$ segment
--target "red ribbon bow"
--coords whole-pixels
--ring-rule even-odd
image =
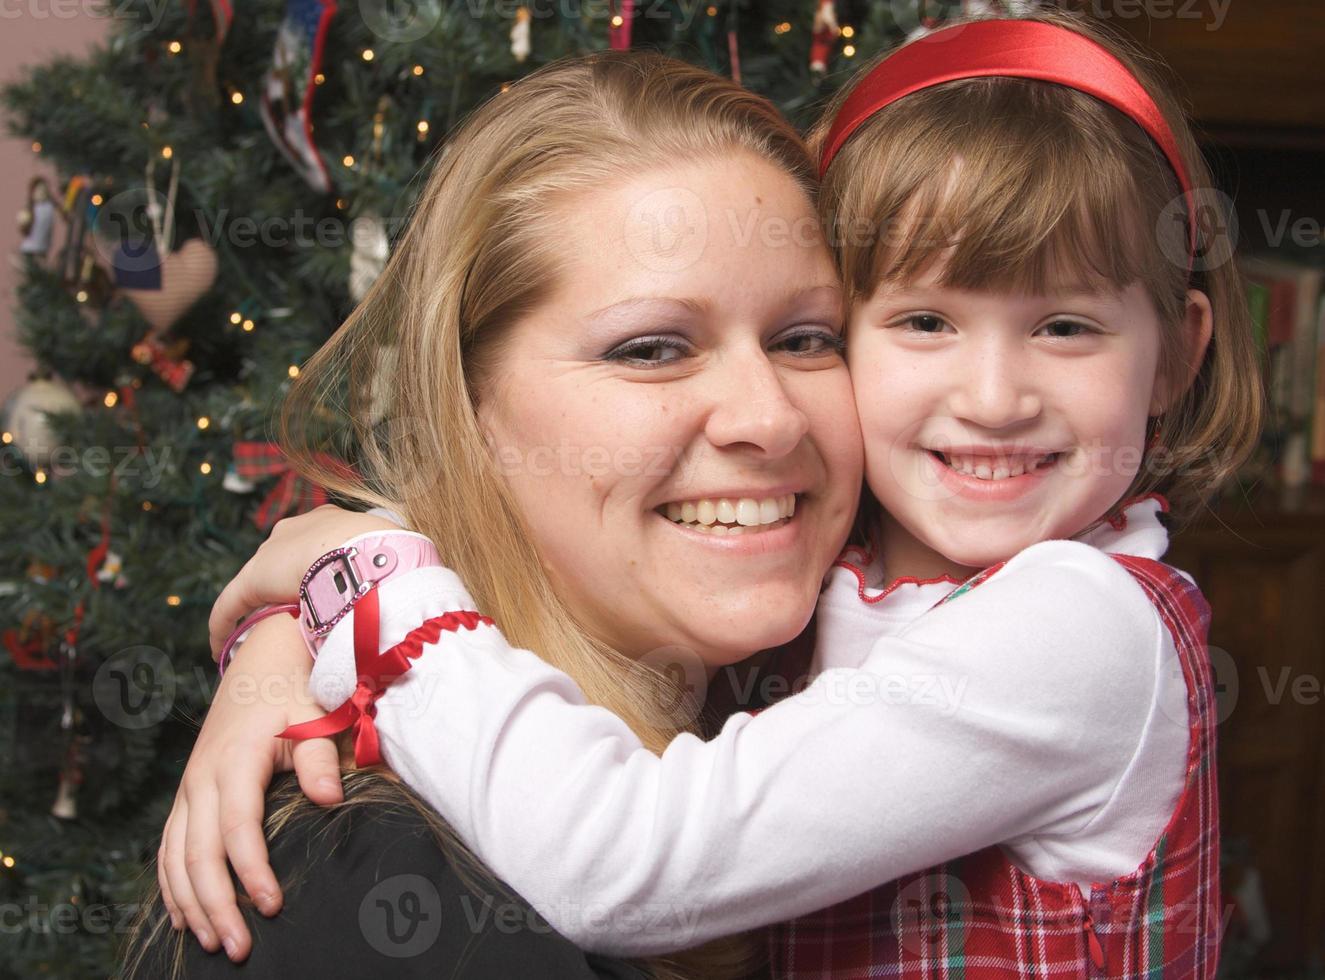
[[[270,530],[278,520],[290,513],[303,513],[328,502],[328,495],[325,489],[303,477],[291,466],[287,456],[276,443],[241,440],[233,445],[233,456],[236,473],[244,479],[256,479],[279,474],[280,478],[262,502],[254,516],[254,523],[261,530]],[[353,470],[340,461],[326,454],[316,454],[315,460],[331,469],[353,475]]]
[[[410,661],[419,656],[425,643],[435,642],[442,631],[472,630],[482,623],[494,625],[491,619],[472,611],[449,612],[429,620],[409,633],[401,642],[381,653],[376,652],[379,642],[379,600],[377,588],[371,587],[355,605],[353,618],[355,659],[357,683],[353,694],[333,712],[321,718],[288,727],[277,736],[297,741],[329,736],[354,728],[356,764],[361,767],[382,764],[380,742],[375,726],[376,702],[388,686],[411,667]]]

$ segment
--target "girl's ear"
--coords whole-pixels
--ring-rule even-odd
[[[1195,380],[1202,364],[1212,336],[1214,315],[1212,305],[1206,293],[1199,290],[1188,290],[1183,321],[1179,330],[1183,349],[1169,370],[1163,369],[1155,387],[1149,413],[1152,417],[1161,415],[1188,390]]]

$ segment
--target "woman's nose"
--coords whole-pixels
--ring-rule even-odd
[[[784,378],[761,351],[758,356],[731,361],[714,379],[713,409],[709,415],[706,431],[709,440],[717,447],[751,446],[770,456],[781,457],[791,452],[809,431],[809,419],[789,397]]]
[[[951,400],[952,413],[957,417],[989,429],[1005,428],[1037,417],[1041,411],[1041,399],[1030,379],[1033,373],[1024,369],[1020,355],[1012,351],[987,349],[978,353],[973,352],[968,370],[955,374]]]

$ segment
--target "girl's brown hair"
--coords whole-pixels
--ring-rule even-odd
[[[656,53],[604,52],[552,64],[516,82],[475,111],[450,137],[417,199],[411,218],[387,265],[359,306],[299,374],[282,407],[279,439],[299,472],[345,499],[390,508],[435,542],[441,555],[514,645],[532,650],[575,679],[589,701],[608,708],[628,723],[647,747],[659,753],[682,729],[675,680],[610,648],[582,629],[554,591],[518,508],[485,441],[476,410],[499,364],[506,328],[547,299],[557,285],[566,245],[559,237],[559,217],[583,195],[653,168],[744,153],[777,166],[812,195],[816,185],[813,159],[800,136],[769,102],[720,76]],[[751,972],[766,953],[761,937],[750,933],[644,963],[657,977],[737,977]],[[439,843],[452,855],[465,848],[445,824],[433,819]],[[321,452],[356,464],[357,476],[321,461]],[[404,792],[392,784],[366,800]],[[289,809],[312,806],[300,797],[286,801]],[[327,440],[327,421],[342,423]]]
[[[1129,68],[1159,107],[1174,135],[1195,191],[1201,244],[1189,279],[1186,211],[1176,175],[1157,146],[1130,117],[1088,95],[1057,84],[1009,77],[962,79],[919,91],[882,109],[861,126],[835,157],[821,184],[820,208],[851,302],[869,297],[879,285],[905,281],[941,263],[941,283],[954,288],[1041,292],[1062,286],[1120,289],[1142,283],[1163,324],[1161,376],[1175,393],[1161,419],[1152,420],[1152,445],[1126,498],[1150,492],[1165,493],[1177,515],[1189,514],[1234,473],[1259,438],[1263,408],[1262,384],[1243,284],[1227,244],[1210,231],[1222,228],[1212,178],[1188,123],[1158,65],[1127,42],[1080,16],[1050,11],[1022,19],[1051,23],[1097,41]],[[1205,291],[1215,312],[1212,339],[1200,365],[1190,364],[1182,330],[1188,288]],[[821,149],[831,124],[855,85],[848,84],[836,95],[809,136],[812,148]],[[861,70],[856,83],[891,52]]]

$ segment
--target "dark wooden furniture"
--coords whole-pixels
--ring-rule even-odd
[[[1261,494],[1251,503],[1223,504],[1176,535],[1168,560],[1194,576],[1211,604],[1213,616],[1210,638],[1221,702],[1218,752],[1222,836],[1227,846],[1247,849],[1246,863],[1259,870],[1273,934],[1256,959],[1263,967],[1289,969],[1315,958],[1325,959],[1325,489],[1289,497]]]

